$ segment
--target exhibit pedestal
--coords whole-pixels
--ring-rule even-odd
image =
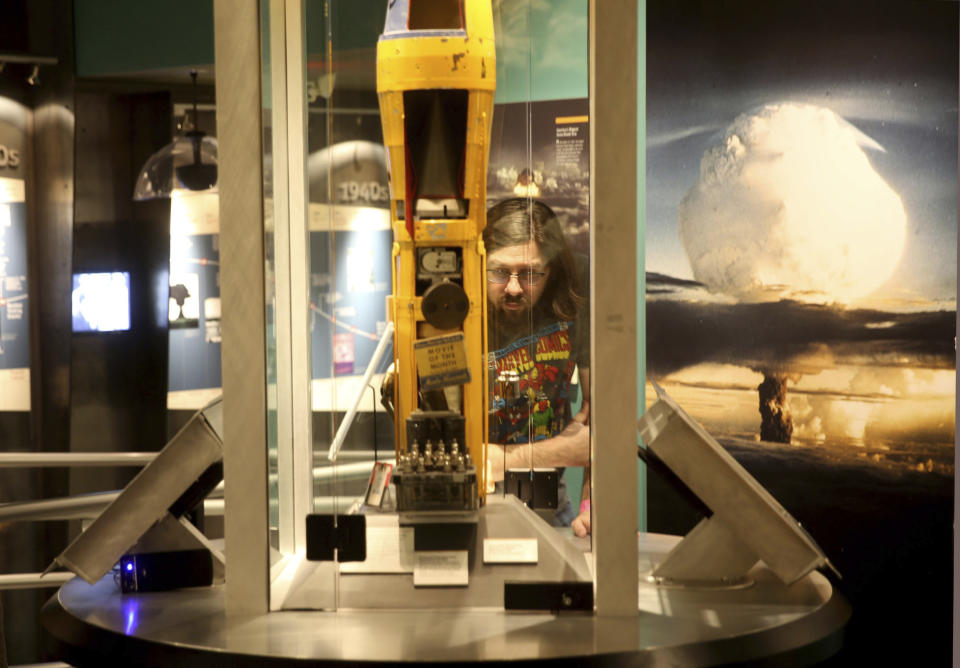
[[[60,657],[76,665],[214,666],[389,665],[427,661],[435,664],[481,662],[603,664],[698,666],[733,663],[746,664],[782,660],[790,665],[812,665],[836,653],[842,645],[842,631],[850,615],[849,605],[820,572],[813,572],[787,588],[761,562],[749,572],[750,586],[722,589],[657,587],[645,577],[680,539],[671,535],[639,534],[639,615],[633,618],[604,617],[580,612],[556,613],[510,612],[495,608],[446,608],[411,610],[284,611],[245,617],[226,617],[223,585],[161,593],[122,594],[109,575],[91,587],[78,578],[66,583],[45,606],[40,619],[56,641]],[[570,538],[585,550],[589,541]]]

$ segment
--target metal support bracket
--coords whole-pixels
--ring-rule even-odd
[[[559,472],[554,468],[536,468],[532,469],[507,469],[505,480],[505,488],[507,493],[515,495],[526,505],[532,509],[537,510],[545,509],[556,510],[558,501]]]

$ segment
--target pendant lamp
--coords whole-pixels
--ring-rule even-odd
[[[158,198],[169,198],[175,189],[180,189],[193,192],[215,192],[217,183],[217,143],[215,138],[207,136],[204,132],[198,129],[197,100],[197,72],[193,69],[190,73],[193,84],[193,129],[177,137],[169,144],[152,155],[143,166],[136,181],[133,197],[134,201],[140,201]]]

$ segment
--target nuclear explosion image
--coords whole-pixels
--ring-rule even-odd
[[[683,21],[689,6],[667,9],[651,3],[647,109],[647,372],[713,432],[734,439],[830,449],[880,466],[953,474],[957,208],[956,59],[945,59],[957,36],[937,26],[937,5],[890,3],[886,15],[862,17],[853,3],[842,3],[797,22],[799,7],[788,2],[776,10],[754,2],[733,3],[731,14],[704,5],[694,21]],[[702,33],[704,22],[716,29]]]
[[[872,293],[887,281],[901,260],[907,220],[901,199],[873,168],[866,151],[883,151],[879,145],[828,108],[806,104],[773,103],[739,116],[725,131],[721,140],[706,150],[700,162],[700,175],[678,206],[679,233],[695,278],[712,291],[743,301],[770,301],[787,298],[811,301],[847,303]]]
[[[758,387],[759,395],[759,407],[761,418],[760,433],[761,440],[785,443],[790,443],[793,431],[792,420],[786,402],[786,392],[787,380],[785,376],[778,374],[765,374],[763,380]]]
[[[804,523],[845,576],[840,586],[855,610],[841,666],[864,660],[892,666],[916,659],[911,641],[877,643],[870,638],[924,638],[924,661],[950,663],[952,604],[949,591],[935,595],[926,587],[892,592],[884,579],[894,572],[923,573],[926,582],[942,581],[947,589],[952,575],[956,361],[957,275],[958,3],[881,1],[704,3],[649,0],[647,8],[645,219],[646,308],[644,325],[647,373]],[[676,500],[651,479],[647,514],[651,531],[682,532],[690,528]],[[893,623],[875,610],[911,610],[911,619]],[[647,405],[657,396],[648,381]]]

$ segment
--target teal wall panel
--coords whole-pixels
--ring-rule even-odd
[[[127,0],[74,0],[74,27],[76,51],[76,72],[78,77],[92,77],[167,68],[209,64],[214,63],[213,0],[166,0],[162,2],[131,2]]]
[[[582,98],[588,98],[588,0],[553,0],[549,3],[535,2],[503,2],[495,4],[495,15],[497,54],[497,88],[495,101],[499,103]]]

